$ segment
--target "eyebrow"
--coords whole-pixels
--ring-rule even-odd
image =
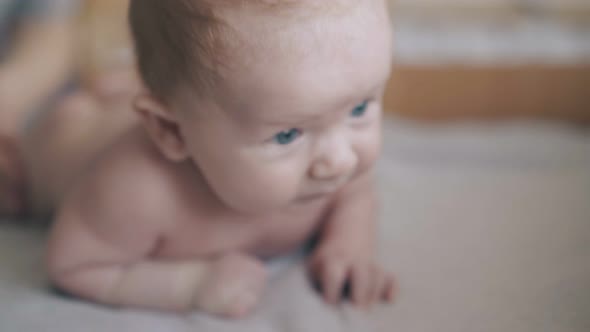
[[[329,112],[325,112],[318,114],[292,114],[284,116],[282,119],[265,119],[263,116],[249,115],[248,118],[252,119],[259,124],[269,127],[283,128],[288,127],[302,127],[326,117],[328,118],[332,115],[342,112],[343,108],[352,105],[353,100],[356,100],[351,109],[358,104],[371,99],[379,97],[382,91],[385,87],[389,79],[389,75],[387,75],[385,79],[381,80],[370,88],[365,90],[362,100],[358,97],[342,98],[342,101],[333,105],[341,105],[336,107],[332,106],[333,110]]]
[[[307,115],[309,116],[302,115],[292,119],[273,120],[263,119],[258,119],[260,124],[269,127],[283,128],[286,127],[302,127],[311,122],[313,122],[314,118],[320,117],[322,115]]]
[[[324,119],[328,119],[333,117],[343,112],[342,106],[339,108],[335,108],[328,112],[318,113],[320,114],[297,115],[285,116],[285,118],[291,117],[291,119],[272,120],[259,118],[260,123],[264,125],[264,126],[281,128],[282,127],[304,127],[311,123],[324,121]],[[362,102],[357,102],[359,104],[371,98],[365,98]]]

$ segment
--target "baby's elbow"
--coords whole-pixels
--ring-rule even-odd
[[[58,217],[50,233],[46,252],[45,263],[46,271],[52,286],[71,295],[93,301],[104,303],[108,302],[108,294],[107,289],[112,282],[116,269],[100,263],[101,259],[96,250],[95,240],[84,223],[65,214]]]
[[[50,230],[47,243],[45,258],[45,267],[49,277],[53,281],[59,280],[66,271],[70,270],[80,263],[79,260],[80,257],[79,250],[72,241],[76,236],[74,227],[71,221],[59,214],[58,214]]]
[[[118,305],[114,300],[114,296],[113,289],[119,279],[119,273],[118,269],[95,266],[82,266],[66,271],[58,269],[53,271],[50,275],[52,286],[69,295],[89,301],[111,306]]]
[[[54,287],[72,296],[87,298],[95,298],[95,294],[92,295],[90,282],[86,276],[84,264],[71,259],[71,254],[65,251],[64,245],[50,240],[45,261],[46,272],[52,287]]]

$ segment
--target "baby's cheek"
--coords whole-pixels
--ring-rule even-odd
[[[288,200],[292,198],[291,196],[295,195],[297,193],[297,189],[300,182],[300,176],[298,171],[294,169],[284,169],[282,170],[269,170],[265,175],[265,179],[261,185],[265,185],[269,190],[269,194],[274,195],[277,199],[284,200]]]
[[[380,155],[382,145],[381,132],[379,128],[375,128],[370,131],[362,134],[359,138],[357,149],[359,157],[359,172],[363,172],[368,170],[372,168],[375,164]]]
[[[242,192],[242,199],[246,206],[265,208],[270,209],[279,207],[288,203],[296,196],[299,182],[296,172],[278,169],[274,169],[271,167],[260,166],[255,175],[251,173],[242,180],[247,181],[249,190]]]

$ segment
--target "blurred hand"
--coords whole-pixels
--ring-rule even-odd
[[[28,105],[26,98],[27,98],[27,91],[23,91],[21,87],[16,82],[12,82],[11,76],[4,75],[0,71],[0,135],[5,137],[15,138],[19,135],[19,131],[24,121],[25,115],[25,109]]]
[[[310,263],[310,269],[312,276],[319,286],[324,298],[328,303],[337,304],[345,297],[351,299],[353,303],[359,307],[367,309],[380,302],[393,302],[395,287],[395,283],[393,275],[382,268],[375,260],[371,254],[349,248],[320,248],[312,257]]]
[[[24,194],[25,190],[24,176],[24,172],[16,145],[13,140],[6,136],[0,135],[0,217],[17,217],[22,215],[25,211],[25,198]]]

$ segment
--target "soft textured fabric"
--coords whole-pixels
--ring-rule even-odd
[[[467,124],[452,126],[421,126],[397,121],[387,123],[385,153],[377,173],[383,204],[379,236],[382,261],[397,274],[400,285],[398,301],[394,306],[381,308],[369,317],[349,307],[335,308],[324,305],[310,286],[301,263],[294,259],[273,263],[276,272],[260,309],[250,318],[243,321],[221,321],[197,313],[186,317],[131,310],[115,310],[58,296],[48,289],[42,266],[44,236],[43,231],[6,226],[0,228],[0,331],[37,332],[120,331],[171,332],[205,331],[210,332],[370,331],[374,324],[379,332],[450,332],[463,331],[492,332],[590,332],[590,134],[573,127],[546,124],[520,123],[490,126]]]

